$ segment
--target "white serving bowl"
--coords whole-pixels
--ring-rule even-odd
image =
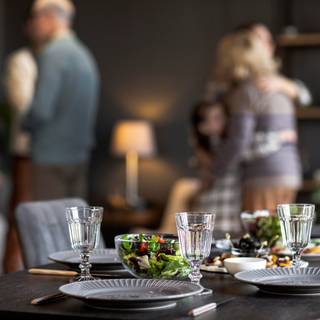
[[[233,275],[239,272],[243,271],[247,271],[261,269],[267,268],[266,267],[267,260],[261,258],[247,257],[236,257],[234,258],[228,258],[224,260],[224,265],[228,272]]]

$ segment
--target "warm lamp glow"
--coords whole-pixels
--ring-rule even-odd
[[[155,142],[154,135],[152,127],[150,123],[146,121],[120,121],[116,126],[113,132],[112,147],[112,152],[117,155],[124,156],[129,152],[133,152],[142,157],[149,157],[155,154]]]
[[[141,201],[140,200],[138,194],[138,161],[139,157],[151,157],[155,152],[155,142],[154,135],[151,124],[146,121],[121,121],[116,126],[113,133],[112,146],[112,152],[117,155],[126,156],[126,195],[127,203],[133,206],[138,206]]]

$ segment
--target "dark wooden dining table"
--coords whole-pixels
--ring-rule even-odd
[[[190,309],[210,302],[218,302],[233,297],[233,300],[204,315],[200,315],[197,319],[201,320],[208,319],[213,320],[218,319],[229,320],[252,320],[256,319],[263,320],[281,320],[320,319],[320,296],[286,296],[265,294],[259,291],[256,287],[239,282],[233,276],[226,274],[210,273],[204,272],[202,282],[204,286],[213,289],[213,294],[209,296],[198,296],[184,299],[178,302],[176,307],[159,311],[111,311],[92,308],[77,300],[69,298],[50,304],[36,306],[29,303],[33,298],[57,292],[59,287],[68,282],[69,278],[57,276],[32,275],[25,271],[0,276],[0,319],[34,319],[44,319],[48,320],[55,319],[91,319],[134,319],[141,320],[154,319],[158,320],[163,319],[167,320],[176,319],[190,319],[187,314]],[[55,268],[54,263],[45,267]]]

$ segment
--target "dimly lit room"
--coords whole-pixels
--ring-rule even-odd
[[[167,319],[209,318],[214,319],[269,319],[276,315],[280,319],[320,319],[320,311],[315,302],[320,292],[320,154],[317,144],[320,133],[320,21],[320,1],[316,0],[17,0],[0,0],[0,316],[4,319]]]

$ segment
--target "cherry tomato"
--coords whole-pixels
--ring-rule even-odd
[[[161,244],[165,243],[165,240],[163,239],[158,235],[157,236],[157,242]]]
[[[140,245],[139,250],[142,254],[143,253],[147,251],[148,249],[148,244],[146,242],[142,242]]]

